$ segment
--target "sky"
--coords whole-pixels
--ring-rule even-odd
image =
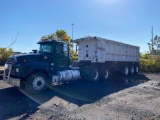
[[[113,40],[129,44],[135,45],[140,47],[140,51],[144,53],[148,51],[148,47],[147,43],[151,41],[151,29],[153,25],[154,31],[154,35],[160,35],[160,0],[0,0],[0,47],[6,47],[10,45],[14,40],[18,34],[17,42],[10,47],[16,52],[30,52],[34,49],[39,49],[37,43],[43,35],[47,35],[53,33],[57,30],[61,29],[66,31],[69,36],[72,36],[72,22],[73,24],[73,39],[75,39],[90,35],[91,36],[96,36]]]

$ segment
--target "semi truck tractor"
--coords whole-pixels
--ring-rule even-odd
[[[51,86],[57,83],[66,82],[76,80],[88,80],[92,81],[107,80],[111,73],[117,72],[121,72],[125,76],[131,75],[135,74],[139,72],[139,47],[119,42],[115,41],[94,36],[88,36],[86,37],[80,38],[73,41],[77,44],[78,60],[74,62],[70,66],[70,57],[69,48],[68,44],[62,41],[52,40],[49,39],[44,41],[39,41],[38,43],[40,46],[39,51],[33,50],[33,52],[28,54],[24,54],[14,55],[10,56],[6,62],[3,76],[3,80],[9,84],[16,87],[25,88],[29,93],[34,94],[40,93],[46,90],[46,88]]]

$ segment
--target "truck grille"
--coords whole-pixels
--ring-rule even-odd
[[[7,75],[8,77],[9,71],[8,69],[7,69],[5,69],[5,75]]]
[[[16,74],[15,73],[15,69],[13,65],[10,73],[12,75]],[[5,69],[5,75],[9,76],[8,75],[9,73],[9,69]]]
[[[12,68],[10,74],[14,75],[15,73],[15,68],[14,64],[15,64],[14,58],[8,58],[7,62],[5,63],[12,65]],[[7,69],[5,69],[5,74],[8,75],[9,74],[9,70]]]

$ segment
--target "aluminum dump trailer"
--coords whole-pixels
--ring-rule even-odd
[[[96,37],[86,36],[88,37],[85,37],[74,40],[75,43],[77,43],[78,49],[78,64],[81,69],[85,68],[87,66],[93,67],[97,69],[97,70],[102,72],[101,68],[106,70],[107,69],[109,73],[116,71],[120,71],[121,72],[126,76],[127,76],[130,74],[138,73],[139,69],[139,49],[141,49],[137,46],[131,45],[124,43],[116,41],[98,37],[94,36]]]

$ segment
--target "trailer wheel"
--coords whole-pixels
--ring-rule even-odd
[[[136,75],[139,71],[139,67],[137,66],[135,66],[135,73]]]
[[[38,72],[39,73],[35,73],[31,75],[27,78],[26,89],[30,94],[37,94],[45,91],[47,87],[46,85],[47,79],[46,75],[42,73]]]
[[[108,80],[109,76],[109,70],[108,69],[104,67],[104,68],[101,69],[100,75],[100,79],[103,80]]]
[[[130,68],[130,73],[131,75],[134,74],[134,68],[133,64]]]
[[[128,76],[129,74],[129,70],[128,66],[125,66],[124,69],[123,74],[124,76]]]
[[[89,80],[94,81],[98,81],[99,79],[99,70],[96,68],[92,67],[90,70]]]

